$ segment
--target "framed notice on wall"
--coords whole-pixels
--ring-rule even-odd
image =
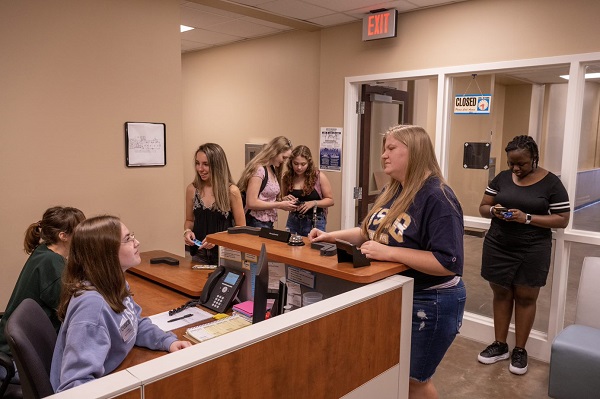
[[[166,166],[166,125],[162,123],[132,122],[125,122],[126,167],[157,166]]]

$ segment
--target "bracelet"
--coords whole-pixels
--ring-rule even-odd
[[[493,208],[495,207],[491,206],[490,207],[489,212],[492,217],[492,219],[495,215],[493,211]]]
[[[314,207],[317,207],[317,200],[314,200]]]
[[[191,232],[193,230],[189,229],[185,229],[183,233],[184,238],[187,232]]]

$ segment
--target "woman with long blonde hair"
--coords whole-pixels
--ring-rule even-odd
[[[282,199],[280,186],[284,164],[291,155],[292,149],[292,142],[284,136],[278,136],[270,141],[246,166],[238,183],[239,189],[246,194],[246,222],[247,226],[272,228],[277,219],[277,209],[288,211],[296,210],[295,201]],[[262,189],[263,180],[266,183]]]
[[[314,228],[308,236],[312,242],[320,241],[333,242],[337,239],[348,241],[357,246],[366,257],[375,260],[401,263],[409,267],[402,275],[414,278],[414,299],[413,304],[409,398],[438,398],[438,393],[431,379],[438,365],[455,337],[462,322],[466,297],[466,291],[461,276],[463,272],[463,215],[459,201],[442,176],[431,141],[426,131],[422,127],[401,125],[390,128],[385,134],[382,158],[385,172],[390,179],[360,227],[327,233]]]

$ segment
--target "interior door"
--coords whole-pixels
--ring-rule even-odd
[[[381,157],[383,146],[383,134],[389,127],[400,124],[409,124],[409,93],[395,88],[382,86],[373,86],[364,84],[361,88],[361,107],[365,109],[361,110],[360,127],[359,164],[357,197],[358,201],[356,222],[360,224],[368,212],[378,194],[388,178],[382,170]]]

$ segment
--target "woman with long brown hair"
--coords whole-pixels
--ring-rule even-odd
[[[330,182],[324,173],[316,168],[310,149],[306,146],[300,145],[295,147],[287,163],[287,167],[282,180],[282,188],[284,199],[296,201],[298,209],[289,213],[286,226],[291,233],[307,236],[313,227],[323,231],[326,231],[327,213],[328,208],[334,205],[333,195]]]
[[[63,323],[59,332],[53,356],[50,377],[53,388],[59,392],[101,377],[115,370],[135,345],[172,352],[190,346],[190,342],[178,340],[173,333],[163,331],[148,319],[141,317],[141,309],[132,298],[124,273],[127,269],[140,264],[139,241],[116,216],[99,216],[85,220],[75,229],[68,261],[64,275],[58,314]]]

